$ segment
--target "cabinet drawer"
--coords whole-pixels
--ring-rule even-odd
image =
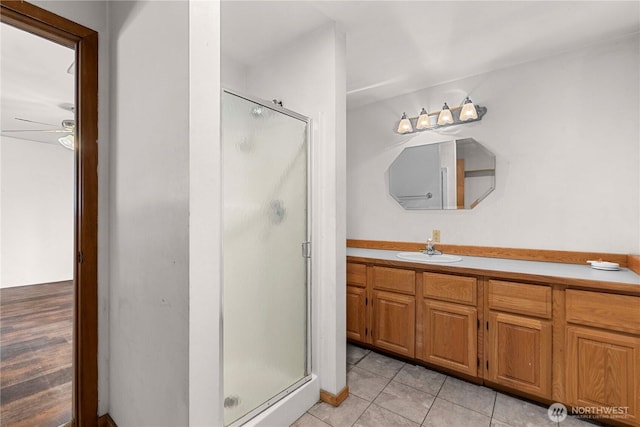
[[[566,318],[567,322],[575,323],[626,332],[636,333],[640,333],[640,298],[632,296],[620,295],[568,289],[566,292]]]
[[[375,266],[373,269],[373,289],[383,289],[415,295],[415,272],[412,270],[408,270],[393,268],[379,267]]]
[[[347,284],[352,286],[365,287],[366,285],[366,265],[357,263],[347,263]]]
[[[428,298],[449,301],[475,306],[477,305],[477,282],[476,278],[434,273],[423,273],[424,298]]]
[[[490,309],[523,314],[550,319],[552,314],[552,291],[550,286],[526,284],[494,280],[489,280],[488,293],[488,305]]]

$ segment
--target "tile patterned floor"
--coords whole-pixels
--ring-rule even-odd
[[[351,395],[337,408],[322,402],[318,403],[294,423],[292,427],[392,427],[399,426],[416,427],[420,426],[431,427],[545,427],[549,426],[564,427],[594,427],[594,424],[570,417],[561,423],[551,422],[547,415],[547,407],[535,404],[422,367],[403,362],[353,345],[347,344],[347,380]]]

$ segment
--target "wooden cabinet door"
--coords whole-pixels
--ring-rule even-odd
[[[612,411],[616,408],[625,408],[616,411],[626,411],[626,417],[619,418],[620,421],[629,422],[636,425],[640,425],[640,363],[640,338],[636,337],[570,325],[567,329],[566,363],[567,369],[567,400],[569,404],[578,407],[604,407],[603,409]]]
[[[546,398],[551,398],[552,350],[552,321],[531,318],[497,312],[489,310],[488,333],[487,363],[484,377],[490,381],[507,386],[535,395]]]
[[[383,291],[374,291],[372,304],[373,326],[371,332],[371,336],[372,344],[378,348],[386,350],[408,357],[415,357],[414,347],[415,343],[415,297],[413,296]]]
[[[423,299],[423,349],[422,354],[418,356],[421,360],[455,370],[473,376],[477,376],[477,308],[458,304]]]
[[[346,315],[346,334],[347,338],[353,340],[365,343],[367,341],[366,326],[366,288],[354,286],[347,286],[346,291],[346,306],[347,310]]]

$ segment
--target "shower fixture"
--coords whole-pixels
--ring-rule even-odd
[[[286,209],[282,200],[271,200],[269,208],[269,216],[272,224],[280,224],[284,220],[286,213]]]
[[[264,111],[263,107],[259,106],[255,106],[257,107],[253,107],[251,111],[251,115],[255,118],[259,118],[263,117]]]

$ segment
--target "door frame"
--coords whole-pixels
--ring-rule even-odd
[[[13,0],[0,0],[0,21],[75,50],[76,76],[75,87],[76,129],[74,208],[75,227],[74,244],[75,254],[74,279],[73,352],[72,414],[71,426],[97,426],[98,416],[98,286],[97,281],[98,259],[98,171],[98,33],[95,31],[26,2]]]

